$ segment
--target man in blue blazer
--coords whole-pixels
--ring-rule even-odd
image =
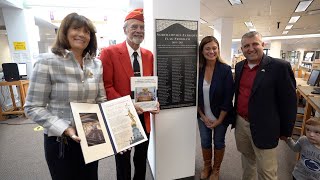
[[[291,136],[292,131],[296,117],[297,106],[296,105],[296,84],[293,72],[289,63],[283,60],[267,56],[263,53],[264,45],[261,34],[254,31],[243,35],[241,41],[241,48],[246,59],[236,64],[235,73],[235,108],[237,113],[235,133],[237,148],[241,155],[243,170],[242,180],[254,180],[258,171],[258,180],[277,180],[277,154],[275,148],[277,147],[279,139],[284,139]]]

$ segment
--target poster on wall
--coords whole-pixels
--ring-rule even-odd
[[[26,42],[13,42],[14,50],[17,51],[26,50]]]
[[[157,65],[158,87],[158,99],[162,110],[163,109],[167,109],[194,106],[196,105],[197,74],[197,70],[198,26],[198,21],[178,20],[172,20],[156,19],[156,53]]]

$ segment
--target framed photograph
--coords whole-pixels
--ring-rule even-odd
[[[132,100],[134,104],[136,104],[141,107],[144,111],[148,111],[157,110],[157,104],[158,100],[157,96],[158,84],[158,77],[156,76],[146,76],[142,77],[131,77],[131,88]]]

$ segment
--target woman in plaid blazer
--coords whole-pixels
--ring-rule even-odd
[[[94,26],[90,20],[85,17],[72,12],[64,18],[61,24],[57,34],[56,40],[52,49],[52,53],[41,54],[34,66],[34,69],[30,80],[30,84],[25,105],[25,112],[27,116],[40,125],[44,127],[44,143],[45,155],[52,179],[56,180],[71,179],[98,179],[97,171],[98,165],[98,161],[89,164],[85,164],[79,142],[81,140],[77,135],[70,106],[70,102],[75,102],[98,103],[106,101],[105,92],[102,77],[102,66],[100,60],[95,59],[95,55],[97,48],[96,31]]]

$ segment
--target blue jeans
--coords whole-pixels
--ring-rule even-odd
[[[225,146],[225,136],[227,128],[227,126],[222,123],[213,129],[213,130],[207,127],[202,120],[198,118],[198,123],[201,141],[201,147],[205,149],[209,149],[212,148],[212,139],[213,139],[214,143],[213,141],[214,147],[215,149],[220,150],[224,148]],[[212,137],[212,133],[214,130],[213,137],[213,138]]]

